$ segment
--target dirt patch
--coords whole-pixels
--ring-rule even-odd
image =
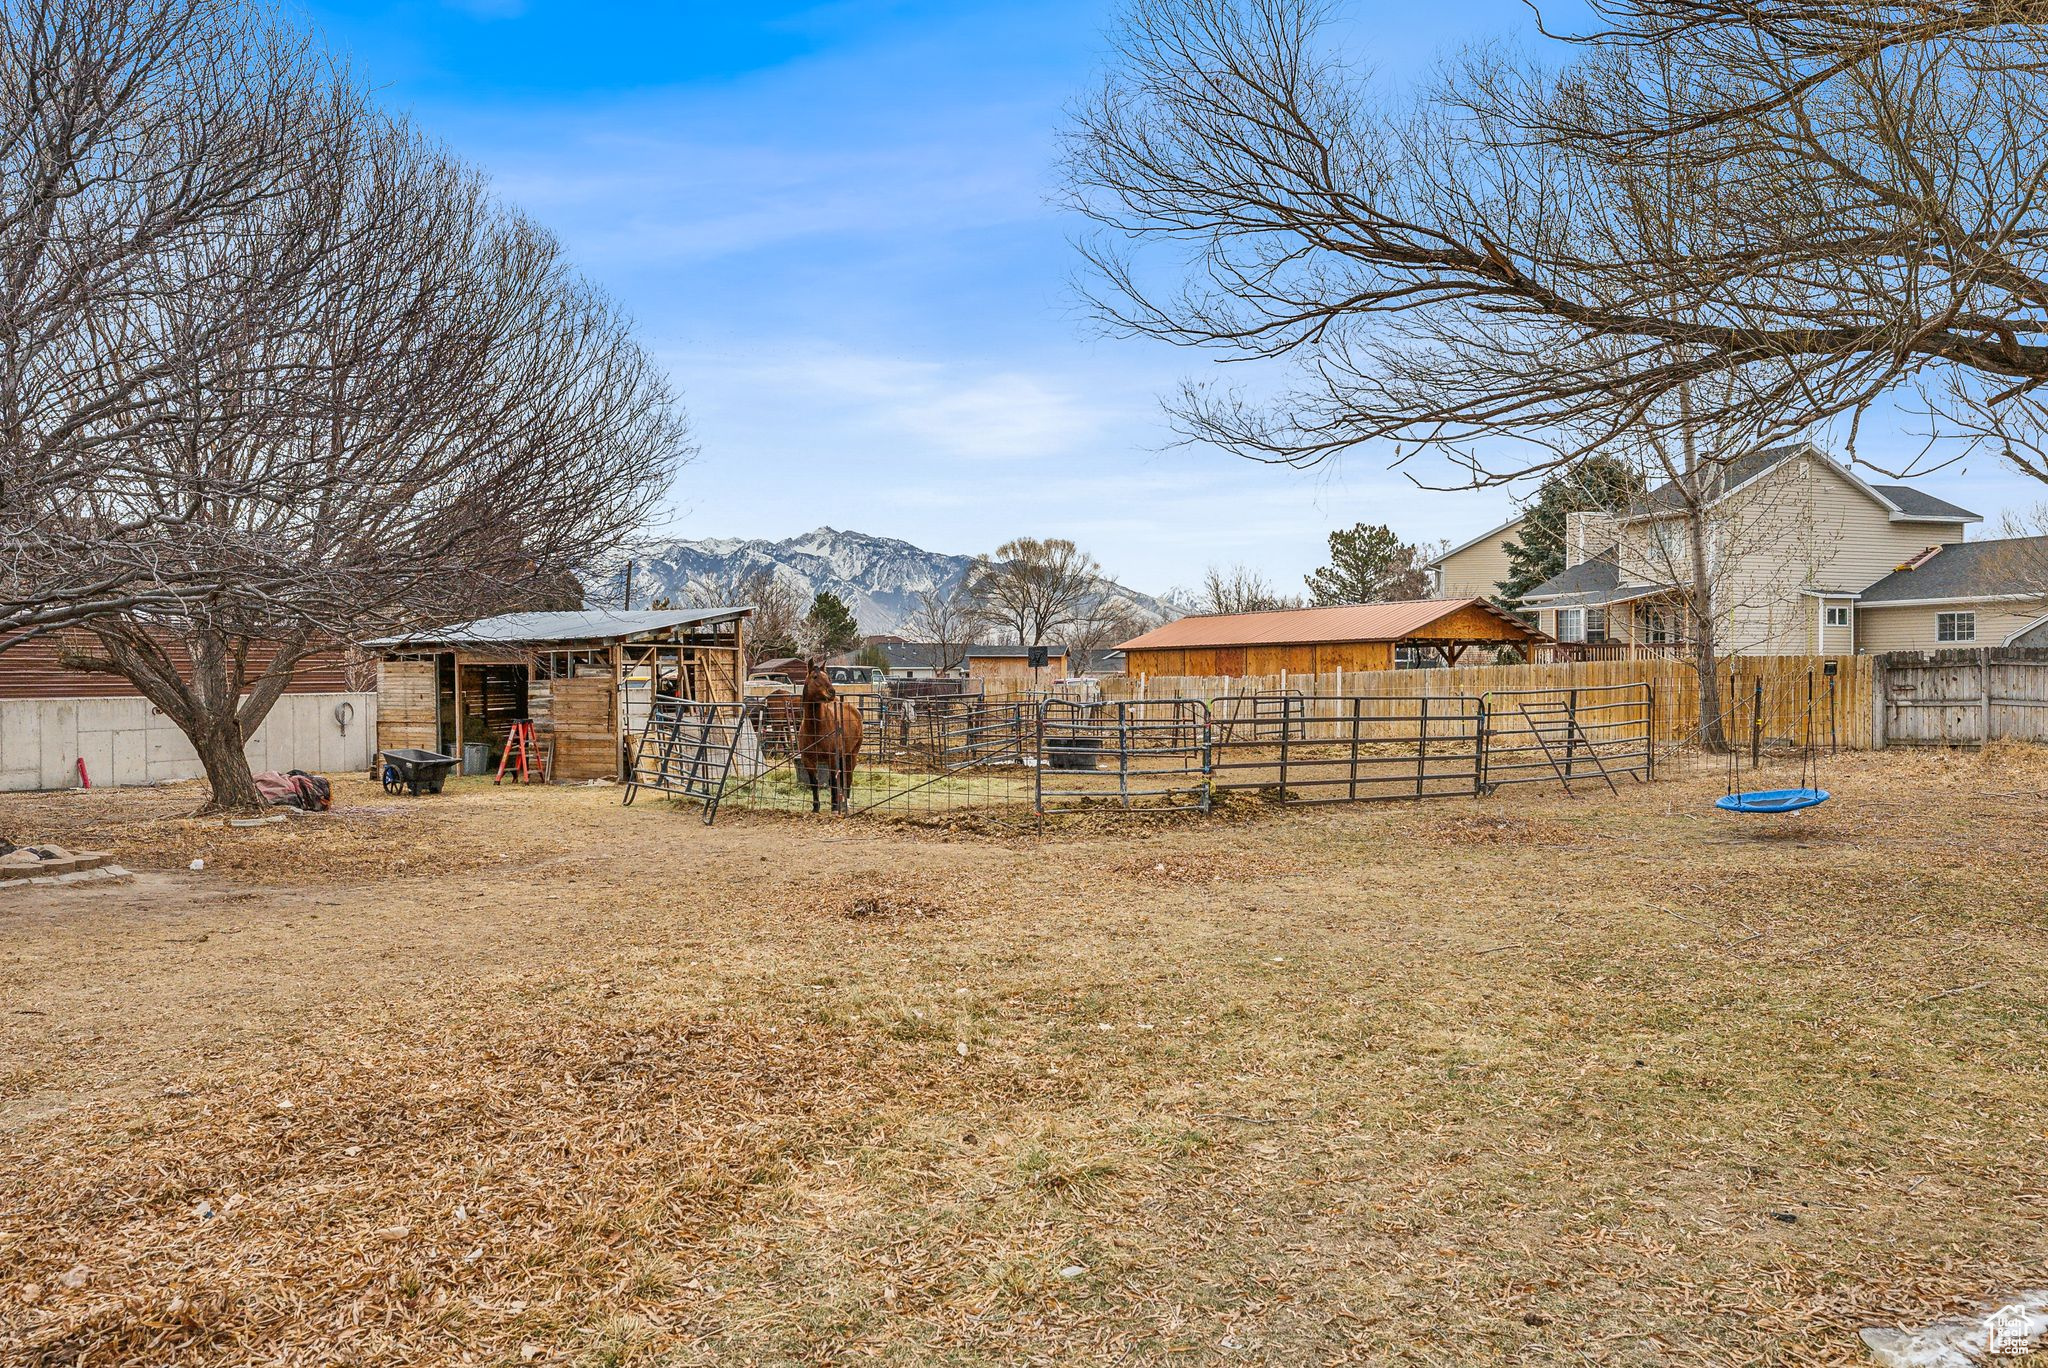
[[[1587,833],[1581,829],[1549,819],[1493,808],[1486,811],[1451,814],[1436,813],[1423,818],[1418,825],[1427,838],[1450,845],[1471,846],[1518,846],[1553,845],[1585,840]]]
[[[1300,864],[1288,860],[1248,853],[1175,852],[1154,858],[1141,857],[1119,861],[1111,866],[1112,872],[1121,877],[1144,883],[1164,885],[1210,884],[1300,873]]]
[[[949,917],[953,913],[944,903],[928,895],[891,888],[882,888],[847,899],[839,908],[839,915],[854,922],[921,921]]]
[[[328,813],[290,815],[286,821],[238,829],[218,815],[194,815],[204,799],[204,787],[196,783],[156,787],[0,795],[0,833],[112,852],[127,868],[160,871],[188,870],[196,858],[210,875],[246,883],[304,878],[351,884],[432,873],[453,874],[568,849],[572,844],[527,821],[537,811],[534,791],[493,789],[488,780],[462,780],[446,794],[395,800],[365,778],[350,776],[333,780],[335,807]],[[493,808],[500,817],[495,823],[483,814]],[[466,800],[458,813],[454,800],[459,794]]]

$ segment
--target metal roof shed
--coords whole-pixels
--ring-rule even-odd
[[[1472,645],[1520,645],[1548,639],[1519,619],[1481,598],[1464,598],[1184,617],[1121,644],[1128,675],[1230,676],[1322,673],[1339,669],[1364,671],[1394,669],[1396,647],[1420,647],[1438,650],[1449,664]]]
[[[380,749],[415,747],[459,755],[464,744],[482,743],[492,757],[500,753],[515,721],[532,721],[553,779],[615,778],[623,774],[631,744],[656,693],[711,701],[741,698],[747,606],[629,611],[599,609],[513,613],[382,638],[368,644],[380,654],[378,740]]]

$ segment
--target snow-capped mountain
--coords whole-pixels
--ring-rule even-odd
[[[717,538],[672,541],[645,548],[633,559],[632,606],[641,607],[662,596],[680,604],[726,593],[763,570],[807,600],[828,589],[846,602],[867,633],[895,632],[915,608],[918,594],[930,590],[951,591],[960,585],[972,563],[972,556],[929,551],[898,539],[824,527],[784,540]],[[1162,600],[1112,583],[1108,590],[1161,619],[1181,615]],[[624,581],[623,566],[588,587],[590,601],[618,604]]]

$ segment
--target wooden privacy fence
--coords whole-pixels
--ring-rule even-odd
[[[1920,653],[1894,653],[1883,658],[1881,705],[1885,745],[1979,745],[1990,739],[2048,742],[2048,648],[1979,648]]]
[[[1097,685],[1104,700],[1178,697],[1203,699],[1220,719],[1276,706],[1245,701],[1292,693],[1323,702],[1308,704],[1312,714],[1355,696],[1367,697],[1390,718],[1413,710],[1421,697],[1479,697],[1496,692],[1584,689],[1647,683],[1655,697],[1652,737],[1659,744],[1690,742],[1700,728],[1697,676],[1689,664],[1676,660],[1633,660],[1412,670],[1233,677],[1105,677]],[[1747,727],[1758,683],[1762,684],[1764,728],[1769,737],[1868,750],[1875,743],[1873,721],[1880,656],[1739,657],[1722,662],[1723,709],[1730,728]],[[1829,661],[1835,665],[1833,735],[1829,736],[1825,671]],[[1806,701],[1810,677],[1818,702],[1810,719]]]

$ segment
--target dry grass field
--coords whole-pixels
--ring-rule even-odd
[[[143,877],[124,889],[12,891],[0,898],[0,1361],[10,1365],[1028,1363],[1716,1364],[1857,1362],[1860,1325],[1915,1320],[2048,1278],[2048,756],[2019,750],[1843,758],[1824,776],[1840,797],[1807,817],[1737,819],[1711,810],[1718,773],[1574,800],[1548,792],[1272,814],[1237,803],[1206,819],[1086,819],[1047,832],[737,813],[706,830],[691,811],[601,787],[519,792],[464,780],[438,799],[396,800],[348,779],[337,815],[247,833],[187,817],[194,790],[0,797],[0,833],[111,849]]]

